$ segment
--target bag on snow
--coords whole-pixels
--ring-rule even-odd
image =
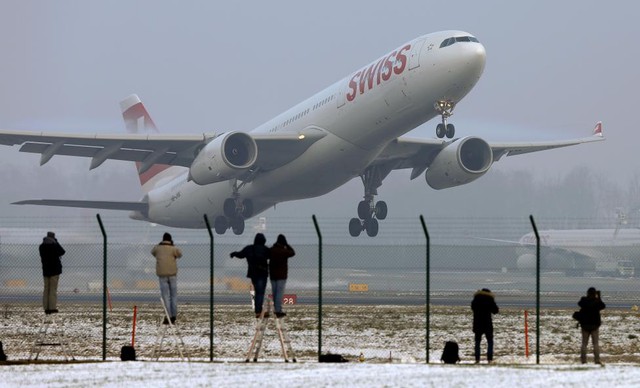
[[[7,361],[7,357],[3,349],[3,344],[1,340],[0,343],[0,361]]]
[[[440,360],[447,364],[454,364],[460,361],[459,352],[459,345],[454,341],[446,341],[443,352]]]
[[[127,345],[126,346],[122,346],[121,351],[121,360],[124,361],[136,361],[136,354],[135,349],[133,346]]]
[[[334,354],[328,353],[330,354],[324,354],[319,357],[319,362],[335,363],[339,363],[348,362],[349,360],[344,357],[340,354]]]

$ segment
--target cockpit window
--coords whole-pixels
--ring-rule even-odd
[[[452,45],[454,42],[455,44],[455,38],[447,38],[441,43],[440,48],[443,48]]]
[[[441,43],[440,48],[446,47],[452,45],[457,42],[474,42],[479,43],[478,39],[474,37],[470,36],[463,36],[461,37],[451,37],[446,39]]]

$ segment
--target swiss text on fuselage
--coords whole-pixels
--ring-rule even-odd
[[[358,94],[364,94],[366,90],[370,90],[391,78],[393,74],[398,75],[402,74],[406,68],[407,62],[407,57],[406,52],[411,49],[411,45],[407,44],[399,50],[395,50],[375,63],[368,66],[355,73],[352,77],[348,85],[350,90],[346,96],[348,102],[354,101]]]

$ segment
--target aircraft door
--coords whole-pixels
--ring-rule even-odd
[[[425,42],[425,39],[422,39],[415,42],[414,43],[411,51],[409,55],[409,65],[408,70],[412,70],[419,67],[420,65],[420,58],[421,52]]]
[[[346,84],[341,87],[338,87],[337,100],[337,108],[339,108],[345,105],[346,101],[345,97],[346,93],[346,88],[348,87],[348,83],[344,83]]]

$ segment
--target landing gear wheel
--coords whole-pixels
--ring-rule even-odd
[[[214,229],[216,233],[221,235],[225,233],[228,228],[228,221],[226,217],[222,216],[218,216],[214,221]]]
[[[228,198],[224,200],[223,209],[224,215],[230,218],[235,217],[236,215],[236,207],[235,200],[232,198]]]
[[[446,127],[446,137],[451,139],[452,138],[454,137],[455,133],[455,128],[453,124],[447,124]]]
[[[369,202],[367,201],[360,201],[358,205],[358,215],[360,219],[366,220],[370,218],[371,218],[372,214],[371,213],[371,207]]]
[[[365,229],[369,237],[375,237],[378,233],[379,227],[378,220],[374,218],[370,218],[372,219],[365,220],[364,223]]]
[[[378,201],[375,206],[375,214],[377,219],[379,220],[383,220],[387,217],[388,209],[386,202],[382,201]]]
[[[362,231],[362,224],[360,220],[356,218],[352,218],[349,223],[349,232],[352,237],[358,237]]]
[[[445,136],[446,132],[445,125],[441,123],[438,123],[436,127],[436,135],[438,138],[442,138]]]
[[[244,219],[240,218],[236,218],[231,220],[231,227],[235,235],[240,235],[244,232],[245,226],[245,224]]]
[[[242,215],[244,219],[250,218],[253,214],[253,204],[251,200],[249,199],[244,199],[242,202],[242,207],[243,207],[242,211]]]

